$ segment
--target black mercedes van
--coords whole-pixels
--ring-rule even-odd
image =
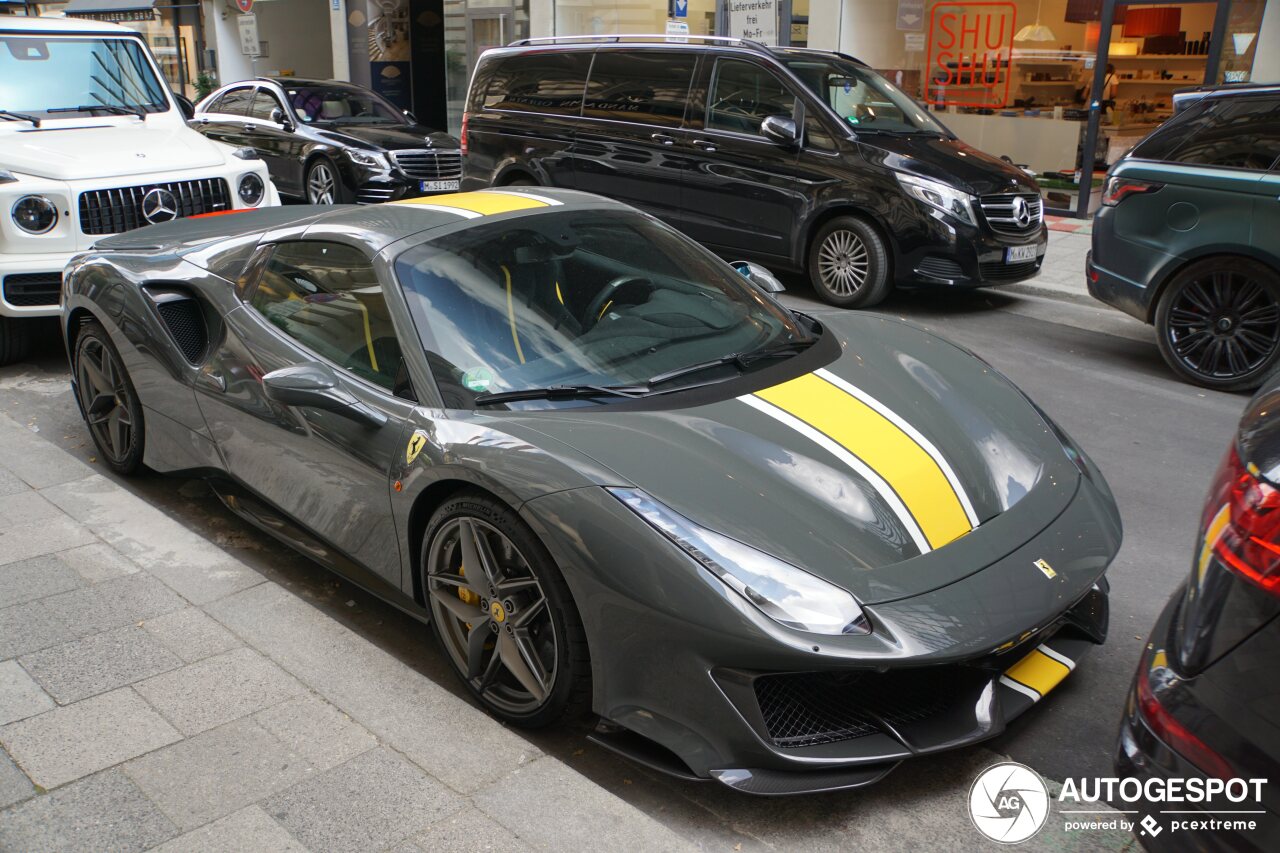
[[[776,268],[807,272],[818,294],[832,305],[866,307],[883,299],[893,287],[959,287],[1009,283],[1036,275],[1048,241],[1038,186],[1023,171],[960,142],[935,116],[863,63],[844,54],[763,45],[739,39],[694,36],[682,43],[651,37],[607,36],[522,40],[480,56],[462,118],[463,190],[506,185],[547,185],[599,193],[646,210],[728,258],[745,257]]]

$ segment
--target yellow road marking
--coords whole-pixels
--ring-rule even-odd
[[[896,494],[919,527],[931,548],[938,548],[970,532],[972,525],[954,488],[934,458],[893,422],[867,404],[814,374],[806,375],[755,393],[755,396],[802,421],[834,441],[878,474]]]

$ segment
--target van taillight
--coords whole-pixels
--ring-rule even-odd
[[[1103,206],[1115,206],[1129,196],[1154,192],[1163,188],[1164,184],[1147,181],[1116,177],[1111,177],[1107,179],[1101,201]]]
[[[1243,464],[1233,444],[1224,459],[1214,482],[1202,519],[1203,547],[1212,551],[1226,567],[1248,582],[1273,595],[1280,596],[1280,490],[1260,479],[1255,472]]]
[[[469,113],[464,112],[462,117],[460,133],[460,150],[464,157],[467,153],[467,131],[468,127]]]

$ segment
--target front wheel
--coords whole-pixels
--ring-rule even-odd
[[[1164,360],[1182,379],[1204,387],[1225,391],[1255,390],[1276,368],[1280,358],[1280,275],[1266,266],[1246,258],[1214,258],[1194,263],[1177,274],[1159,297],[1155,320],[1158,344]]]
[[[817,233],[810,248],[808,262],[809,276],[818,296],[829,304],[847,308],[869,307],[882,301],[891,290],[889,253],[883,239],[872,225],[859,217],[843,216],[829,221]]]
[[[566,583],[544,547],[514,511],[482,492],[464,492],[447,501],[434,513],[423,540],[421,562],[434,633],[452,665],[472,693],[492,714],[508,722],[528,728],[542,727],[587,710],[590,694],[589,660],[583,626]]]
[[[307,203],[314,205],[328,205],[344,203],[347,195],[336,167],[325,158],[316,159],[308,168],[304,180]]]
[[[32,327],[36,321],[26,318],[19,318],[0,316],[0,366],[7,365],[24,359],[31,352],[32,336]]]

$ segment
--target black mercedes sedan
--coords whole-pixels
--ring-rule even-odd
[[[1118,776],[1141,779],[1143,796],[1136,806],[1153,822],[1138,839],[1151,850],[1280,850],[1280,792],[1274,782],[1280,778],[1280,685],[1275,676],[1275,663],[1280,654],[1280,408],[1280,378],[1272,378],[1250,403],[1206,498],[1189,578],[1174,594],[1153,629],[1140,662],[1122,720],[1115,761]],[[1212,831],[1192,831],[1170,821],[1198,820]],[[1194,788],[1221,792],[1209,800],[1194,795]],[[1260,786],[1250,780],[1271,780]]]
[[[337,81],[282,77],[242,81],[218,89],[197,104],[191,126],[204,135],[233,146],[253,148],[265,161],[279,194],[312,204],[377,203],[459,190],[462,158],[459,142],[448,134],[417,123],[416,119],[374,92],[355,84]]]

